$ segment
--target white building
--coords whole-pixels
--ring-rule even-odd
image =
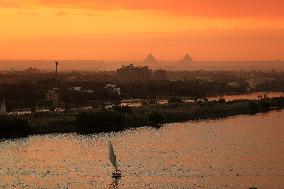
[[[5,100],[5,99],[4,97],[3,103],[1,105],[0,114],[3,115],[7,114]]]

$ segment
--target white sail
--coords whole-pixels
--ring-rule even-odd
[[[111,162],[115,169],[116,170],[118,170],[117,161],[116,160],[116,156],[114,151],[113,146],[110,140],[109,143],[109,158]]]

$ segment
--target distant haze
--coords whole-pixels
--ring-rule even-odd
[[[153,69],[179,70],[185,71],[186,70],[237,70],[235,71],[244,70],[254,70],[269,71],[273,70],[280,71],[284,71],[284,61],[200,61],[190,62],[186,63],[179,60],[173,61],[160,61],[154,64],[148,64],[142,61],[108,61],[86,60],[60,60],[59,63],[59,71],[89,71],[93,72],[102,71],[114,71],[119,68],[123,65],[133,64],[138,66],[142,66],[146,65]],[[19,60],[17,61],[2,60],[0,63],[0,70],[5,71],[9,71],[13,70],[17,71],[21,71],[31,67],[39,69],[42,71],[46,71],[51,72],[55,71],[55,66],[54,61],[50,60],[28,60],[24,61]]]

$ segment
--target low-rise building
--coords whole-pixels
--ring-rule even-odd
[[[46,96],[46,100],[51,101],[53,106],[55,107],[59,105],[59,97],[58,90],[59,89],[55,88],[51,90],[49,90],[47,91]]]
[[[40,73],[40,70],[36,68],[30,67],[26,69],[25,68],[25,73],[30,74],[36,74]]]

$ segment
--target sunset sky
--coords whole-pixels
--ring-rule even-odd
[[[284,60],[284,0],[278,0],[154,0],[146,0],[140,1],[128,0],[18,0],[0,0],[0,60],[9,59],[92,59],[117,60],[142,59],[150,53],[154,54],[158,59],[169,60],[179,59],[187,53],[197,60]]]

